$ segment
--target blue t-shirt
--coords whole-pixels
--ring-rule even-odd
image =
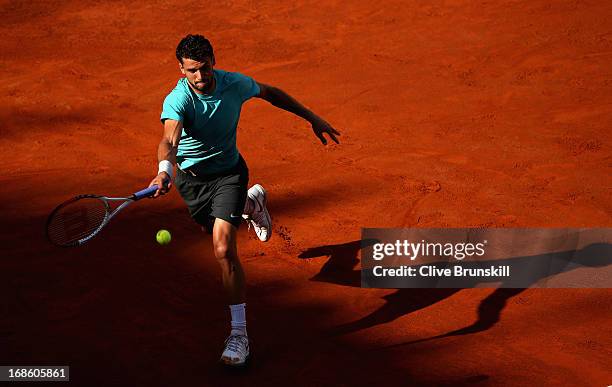
[[[181,169],[186,170],[197,164],[198,170],[207,173],[216,173],[230,169],[236,165],[239,159],[239,155],[236,143],[236,130],[240,115],[242,104],[249,99],[259,94],[260,88],[253,79],[240,73],[223,71],[214,69],[213,72],[216,84],[213,94],[197,94],[189,86],[186,78],[181,78],[175,87],[164,100],[161,116],[162,123],[167,119],[182,121],[183,127],[177,153],[177,163]]]

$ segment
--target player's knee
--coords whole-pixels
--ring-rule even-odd
[[[229,261],[232,259],[232,255],[229,247],[227,243],[223,243],[221,242],[215,244],[214,249],[215,257],[219,260],[225,261]]]

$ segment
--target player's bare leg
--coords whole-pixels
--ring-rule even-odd
[[[237,254],[236,235],[236,227],[224,220],[216,218],[213,228],[213,244],[215,256],[221,267],[223,285],[227,293],[232,317],[231,332],[225,343],[225,347],[220,360],[227,365],[236,366],[241,366],[245,364],[250,356],[249,345],[246,328],[245,306],[246,292],[246,285],[244,272]]]
[[[223,285],[228,296],[229,305],[244,303],[246,295],[245,276],[237,253],[236,236],[236,227],[230,223],[222,219],[216,218],[213,228],[213,244],[215,256],[221,267]]]

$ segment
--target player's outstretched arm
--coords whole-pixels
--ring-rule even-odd
[[[341,134],[323,119],[312,112],[295,99],[281,89],[268,85],[257,82],[261,92],[257,97],[265,100],[277,107],[290,112],[304,119],[310,123],[315,134],[323,144],[327,144],[327,140],[323,135],[325,132],[334,142],[339,143],[337,136]]]
[[[158,157],[159,167],[158,174],[151,182],[149,186],[157,184],[160,187],[153,196],[155,198],[168,192],[172,185],[172,179],[175,163],[176,165],[176,156],[182,130],[182,122],[169,119],[164,120],[164,132],[158,147]]]

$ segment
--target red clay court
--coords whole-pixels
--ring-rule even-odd
[[[2,217],[0,281],[0,365],[70,365],[72,384],[83,386],[309,385],[602,386],[612,385],[612,292],[608,289],[362,289],[359,285],[359,242],[361,227],[610,227],[612,218],[612,71],[612,4],[605,1],[461,1],[297,2],[257,1],[182,2],[137,0],[128,4],[120,1],[2,2],[0,34],[2,187]],[[178,193],[132,205],[90,243],[78,249],[53,248],[44,238],[45,216],[60,202],[79,193],[122,195],[144,188],[157,172],[156,149],[163,129],[158,119],[163,99],[180,75],[174,54],[177,42],[188,33],[204,33],[214,44],[218,68],[242,73],[288,91],[341,131],[340,145],[321,146],[306,123],[259,100],[244,105],[237,144],[250,166],[251,182],[265,185],[275,226],[271,241],[263,245],[244,226],[239,233],[239,251],[247,273],[249,334],[254,339],[254,363],[245,373],[228,373],[216,364],[228,327],[228,313],[210,240],[191,220]],[[155,244],[155,232],[162,227],[171,230],[174,240],[166,248]]]

